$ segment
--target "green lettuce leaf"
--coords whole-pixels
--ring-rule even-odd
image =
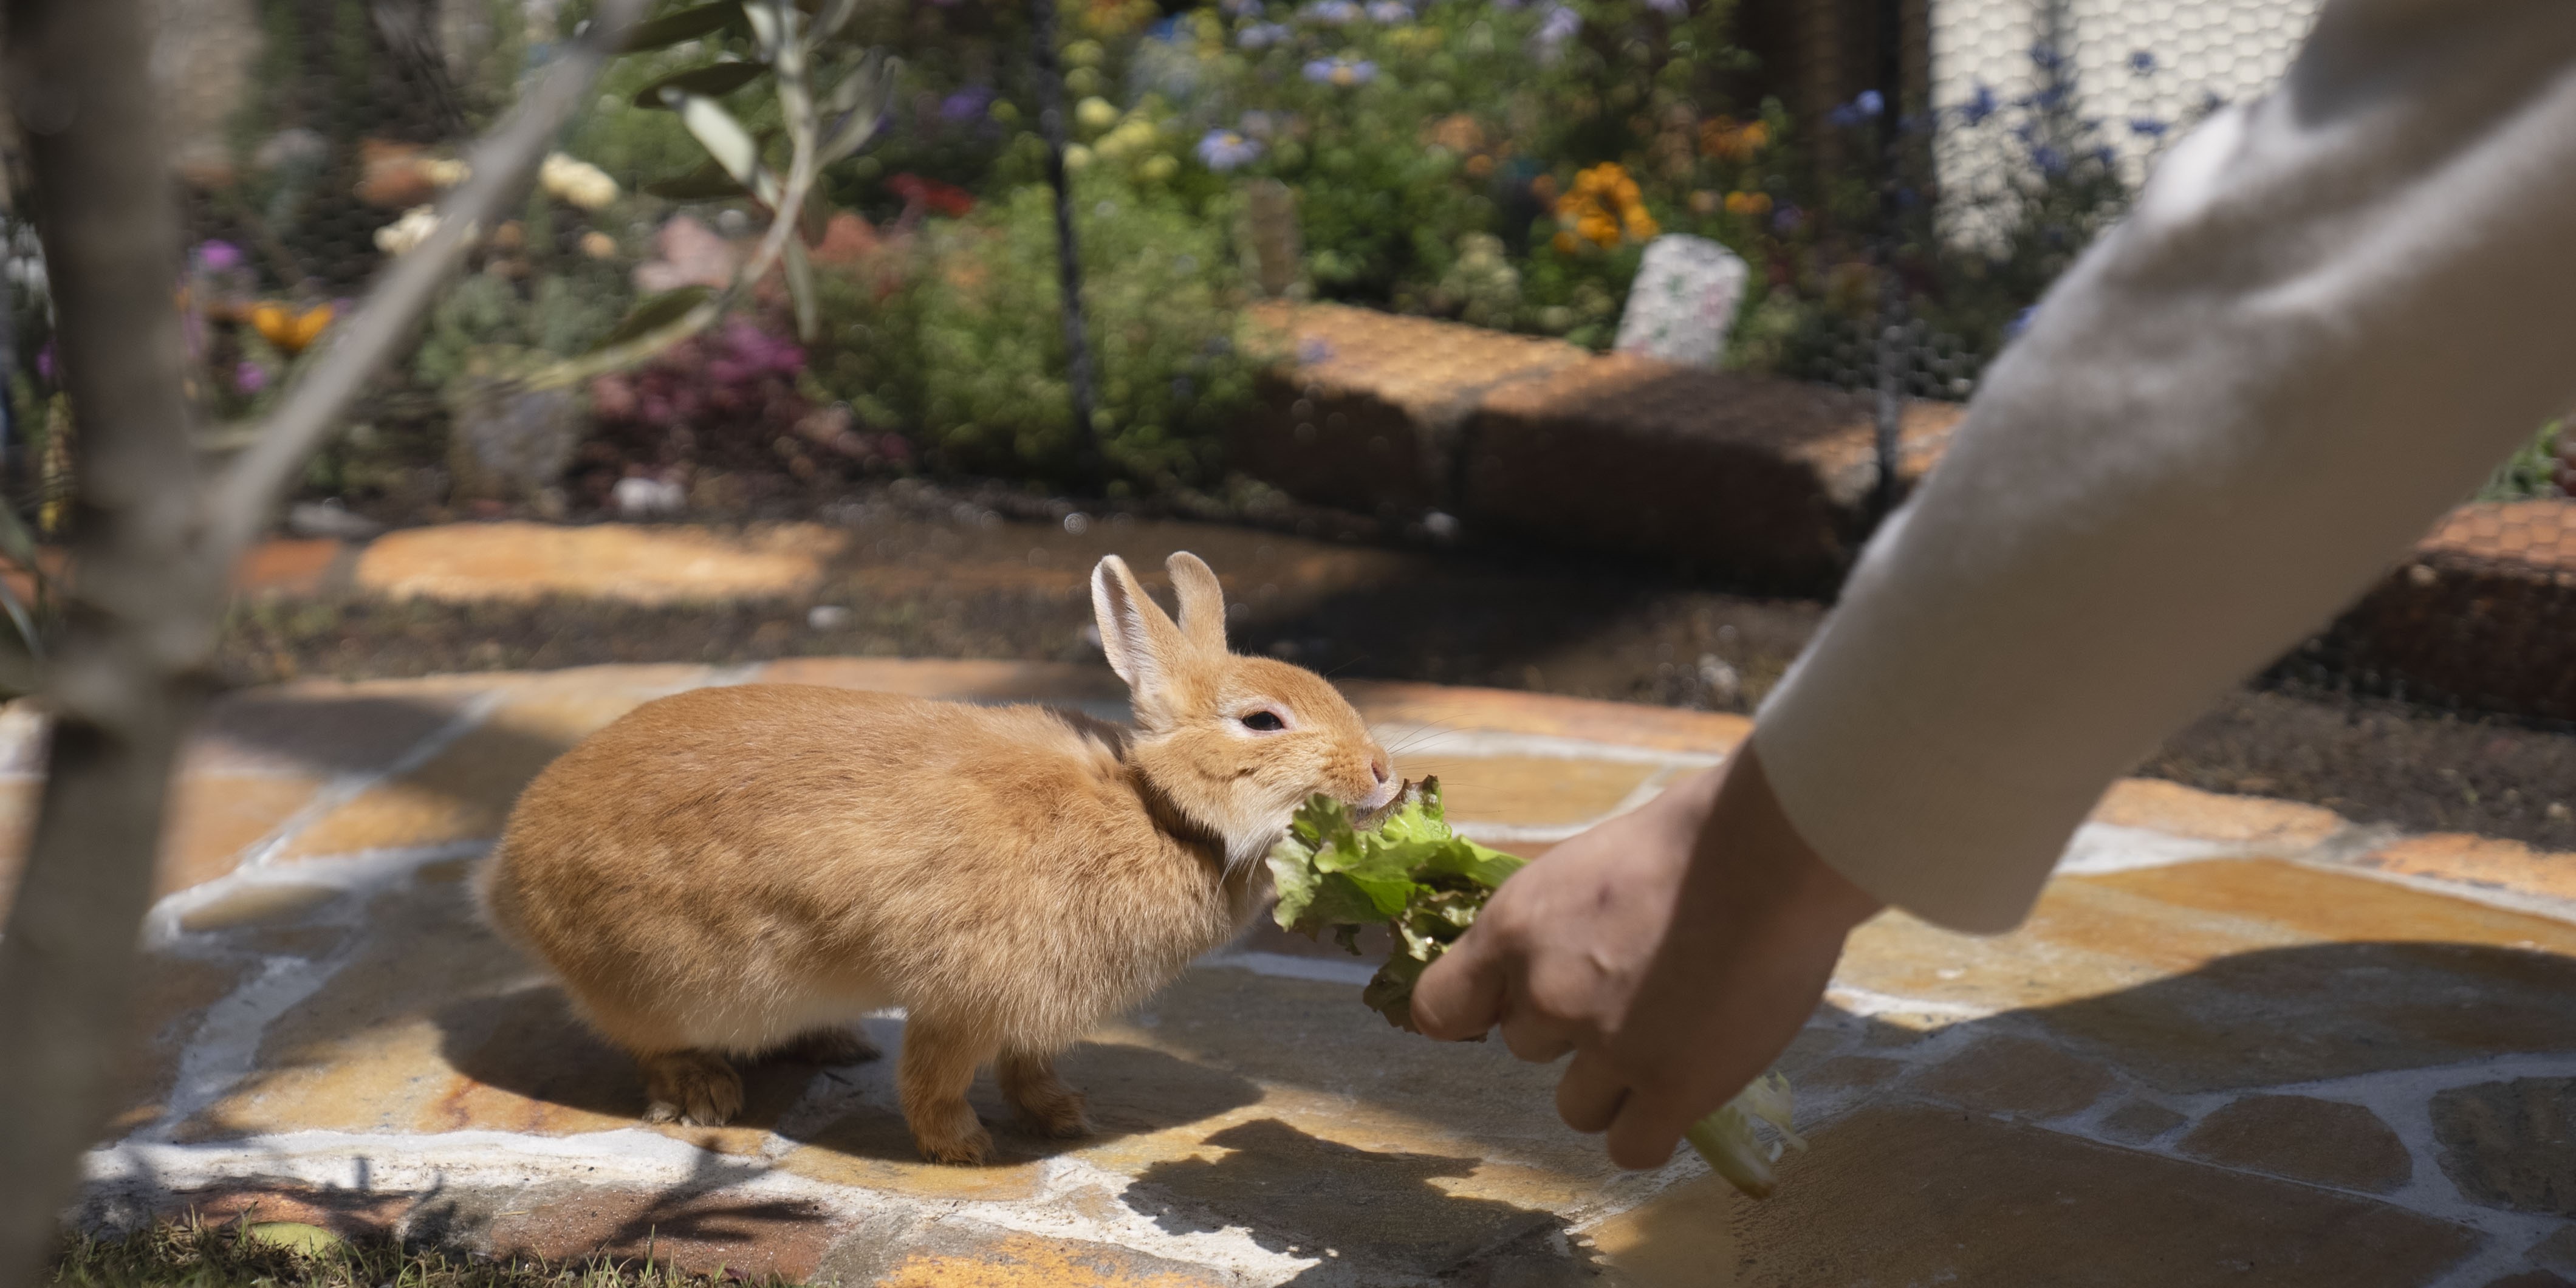
[[[1273,916],[1280,927],[1318,939],[1328,930],[1345,950],[1360,955],[1359,932],[1383,926],[1392,937],[1393,952],[1362,990],[1362,1001],[1392,1025],[1412,1031],[1411,1001],[1415,985],[1430,965],[1471,926],[1485,902],[1527,860],[1472,842],[1448,826],[1437,778],[1409,785],[1394,804],[1375,818],[1359,819],[1346,804],[1318,794],[1299,809],[1267,860],[1280,896]],[[1785,1145],[1804,1150],[1807,1144],[1793,1131],[1791,1087],[1778,1072],[1767,1072],[1726,1105],[1691,1126],[1685,1137],[1717,1172],[1749,1197],[1765,1198],[1775,1186],[1773,1165]]]

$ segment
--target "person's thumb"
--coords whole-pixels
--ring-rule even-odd
[[[1462,1040],[1481,1036],[1498,1023],[1506,986],[1505,961],[1485,949],[1486,939],[1470,931],[1426,969],[1417,982],[1412,997],[1411,1014],[1415,1027],[1427,1036],[1444,1040]]]

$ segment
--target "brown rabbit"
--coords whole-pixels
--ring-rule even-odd
[[[694,690],[643,705],[567,751],[526,788],[477,884],[487,919],[551,966],[590,1025],[638,1058],[653,1120],[720,1125],[740,1111],[743,1090],[731,1060],[792,1053],[841,1063],[874,1054],[850,1025],[869,1010],[900,1005],[907,1013],[898,1079],[903,1114],[924,1157],[957,1164],[983,1161],[991,1142],[965,1097],[978,1067],[994,1063],[1004,1095],[1037,1131],[1064,1137],[1086,1132],[1081,1097],[1056,1080],[1053,1059],[1099,1021],[1139,1002],[1245,926],[1267,896],[1265,856],[1297,806],[1316,791],[1375,808],[1398,789],[1389,758],[1348,703],[1320,676],[1285,663],[1228,653],[1219,581],[1198,557],[1178,552],[1168,562],[1181,609],[1175,625],[1113,555],[1092,573],[1094,609],[1108,661],[1132,690],[1133,730],[1038,706],[983,707],[813,686],[759,685]]]

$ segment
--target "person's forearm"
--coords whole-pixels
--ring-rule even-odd
[[[1973,930],[2002,930],[2023,916],[2064,842],[2108,783],[2222,691],[2317,628],[2576,391],[2576,5],[2559,0],[2433,4],[2420,0],[2340,0],[2271,98],[2218,116],[2172,151],[2130,216],[2069,271],[1986,381],[1952,450],[1908,508],[1872,541],[1826,629],[1761,712],[1755,737],[1786,812],[1817,852],[1872,894],[1934,920]]]

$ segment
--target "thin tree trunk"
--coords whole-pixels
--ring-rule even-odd
[[[31,1282],[51,1245],[83,1151],[103,1125],[137,969],[133,938],[148,904],[170,766],[209,689],[201,668],[224,586],[197,549],[193,456],[182,389],[184,349],[174,294],[179,268],[179,228],[148,76],[149,38],[136,0],[10,0],[8,82],[34,170],[33,206],[57,306],[56,352],[79,427],[70,594],[47,689],[54,725],[37,827],[0,950],[0,1080],[10,1112],[0,1113],[0,1286]]]
[[[179,231],[148,80],[148,37],[135,0],[8,0],[7,88],[30,147],[35,212],[56,305],[56,350],[80,430],[71,571],[62,636],[45,679],[53,727],[37,824],[0,947],[0,1132],[0,1288],[35,1283],[77,1182],[79,1161],[110,1110],[111,1070],[123,1052],[137,967],[136,936],[148,907],[171,770],[210,689],[207,674],[232,561],[258,532],[305,457],[325,441],[366,382],[426,310],[468,239],[518,193],[644,5],[644,0],[603,0],[586,37],[472,154],[478,172],[441,208],[441,230],[390,270],[217,489],[198,488],[182,390],[185,358],[178,311]]]

